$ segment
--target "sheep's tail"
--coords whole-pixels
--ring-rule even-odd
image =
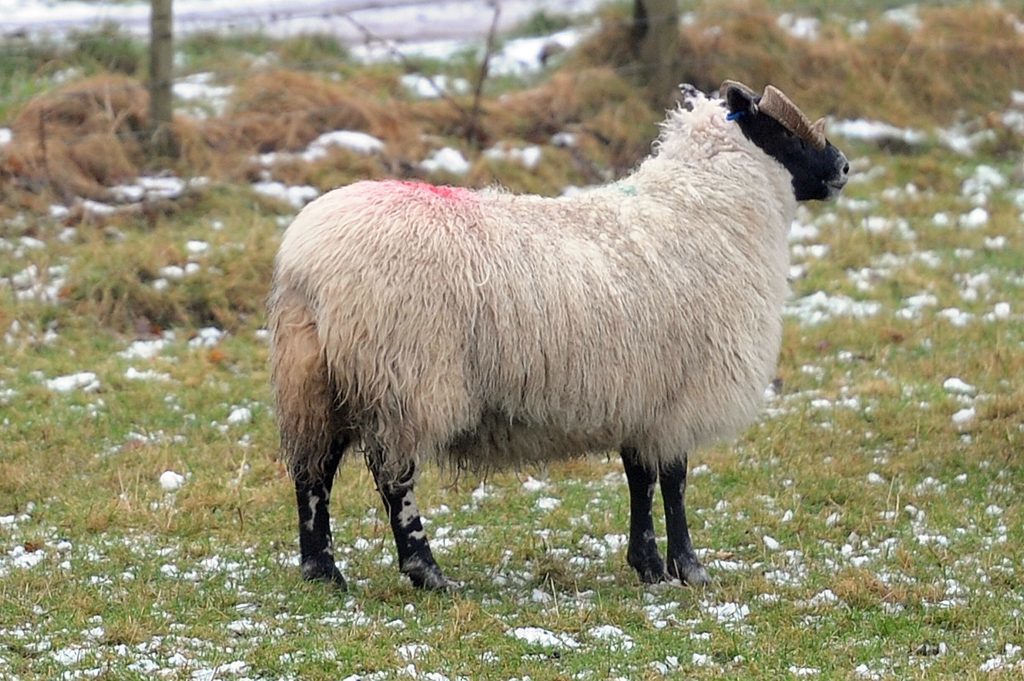
[[[268,301],[268,326],[271,338],[270,347],[271,379],[280,431],[280,457],[293,477],[317,479],[323,475],[325,463],[337,432],[334,393],[315,321],[302,295],[285,287],[275,286]]]

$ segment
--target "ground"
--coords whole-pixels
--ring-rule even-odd
[[[1020,49],[1022,18],[885,10],[865,1],[841,18],[799,3],[763,3],[750,11],[776,17],[765,52],[830,49],[862,67],[865,94],[881,88],[856,49],[883,35],[956,53],[960,93],[968,93],[945,110],[881,104],[868,116],[851,99],[832,106],[783,66],[784,88],[813,115],[830,114],[830,139],[851,158],[854,176],[839,202],[802,207],[791,231],[792,288],[779,367],[758,422],[737,440],[692,455],[689,503],[693,538],[715,582],[707,590],[641,584],[625,560],[628,502],[621,466],[613,455],[482,478],[427,470],[418,498],[438,561],[465,588],[456,594],[418,593],[398,574],[386,518],[359,457],[344,463],[334,494],[335,537],[348,594],[300,581],[291,483],[273,458],[277,435],[268,384],[263,304],[279,234],[301,204],[354,177],[392,175],[471,185],[493,183],[551,194],[623,175],[649,147],[658,115],[629,80],[629,70],[585,37],[600,29],[583,19],[566,45],[610,65],[565,61],[494,76],[485,100],[487,140],[468,140],[455,108],[469,108],[477,67],[471,50],[446,63],[418,56],[387,65],[346,54],[323,55],[324,43],[261,39],[186,43],[179,54],[178,107],[201,134],[190,161],[162,172],[126,152],[128,176],[87,186],[103,190],[88,200],[28,181],[33,168],[13,165],[31,98],[108,70],[66,55],[32,68],[34,51],[9,72],[1,120],[0,309],[0,678],[343,679],[880,678],[1015,678],[1024,672],[1022,446],[1024,439],[1024,188],[1024,95],[1008,83],[967,81],[1001,69],[980,40],[929,40],[927,30],[1009,27],[993,51]],[[255,140],[212,134],[256,106],[239,73],[262,61],[296,95],[347,118],[260,120],[296,136],[289,144],[223,149],[219,164],[200,154],[212,140]],[[682,30],[727,41],[747,24],[697,6]],[[752,84],[769,65],[740,61],[715,65]],[[443,76],[460,100],[438,100],[423,74]],[[114,177],[114,170],[84,163],[81,178]],[[318,67],[337,58],[339,80]],[[93,54],[110,57],[110,37]]]

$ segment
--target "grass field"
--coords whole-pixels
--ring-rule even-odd
[[[269,166],[207,162],[200,181],[170,200],[154,200],[109,214],[19,179],[1,145],[0,275],[0,679],[534,679],[1019,678],[1024,672],[1024,459],[1024,168],[1024,97],[1007,82],[986,84],[996,104],[965,99],[942,111],[910,111],[898,100],[872,117],[915,127],[859,140],[855,124],[834,125],[833,141],[848,153],[856,174],[839,202],[802,208],[792,233],[793,293],[777,377],[759,421],[738,440],[691,456],[691,531],[715,582],[708,590],[642,585],[624,561],[629,502],[618,457],[600,457],[482,479],[425,474],[418,494],[439,563],[466,588],[452,595],[419,593],[397,573],[388,525],[361,460],[346,461],[334,491],[335,537],[348,594],[300,581],[291,483],[273,458],[277,435],[269,392],[263,308],[274,250],[296,207],[251,189],[259,178],[323,190],[354,177],[417,173],[433,180],[551,192],[626,172],[655,132],[656,113],[627,81],[601,71],[605,96],[588,94],[570,54],[561,70],[501,82],[510,121],[493,112],[490,131],[517,147],[540,145],[540,163],[531,171],[514,157],[484,157],[437,110],[422,108],[399,84],[407,65],[359,65],[337,52],[343,79],[371,92],[351,126],[385,139],[415,139],[416,163],[442,144],[460,149],[471,163],[465,176],[425,171],[390,150],[373,157],[342,148],[307,163],[300,155],[316,128],[287,148],[238,150],[296,154]],[[188,46],[195,66],[181,80],[219,65],[240,72],[256,51],[307,55],[310,46],[253,40]],[[21,85],[3,101],[1,127],[14,124],[34,93],[57,91],[51,56],[22,52],[26,62],[3,76]],[[545,142],[552,133],[526,120],[533,91],[557,110],[546,123],[600,131],[607,144],[582,139],[574,149]],[[811,105],[840,121],[862,115],[856,104]],[[416,116],[413,133],[386,119],[372,105]],[[739,79],[772,66],[722,61]],[[1001,50],[1024,46],[1019,14]],[[781,3],[786,10],[827,17],[829,7]],[[68,75],[73,81],[105,70],[99,58]],[[226,104],[229,117],[252,102],[237,89]],[[847,7],[879,22],[877,2]],[[333,107],[350,103],[323,77]],[[568,93],[559,100],[542,88],[552,81]],[[188,161],[173,166],[187,180]]]

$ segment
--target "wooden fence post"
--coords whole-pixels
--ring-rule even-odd
[[[151,0],[150,31],[149,76],[148,88],[150,97],[149,120],[149,133],[150,151],[155,156],[171,156],[175,154],[176,146],[170,126],[173,114],[172,102],[173,56],[173,35],[172,0]]]

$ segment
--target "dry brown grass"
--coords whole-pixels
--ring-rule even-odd
[[[405,145],[418,141],[418,130],[403,120],[401,107],[362,93],[349,84],[332,83],[307,73],[279,70],[255,75],[240,84],[236,90],[226,116],[231,122],[241,144],[258,152],[283,150],[294,151],[304,147],[322,132],[340,129],[358,130]]]
[[[69,195],[103,199],[106,195],[106,187],[135,177],[143,160],[142,138],[148,104],[148,93],[137,81],[123,76],[105,75],[82,80],[33,99],[21,110],[12,123],[14,139],[3,160],[3,174],[15,177],[21,186],[36,191],[49,187],[62,197]]]
[[[769,82],[798,95],[799,103],[811,111],[842,116],[880,118],[900,124],[946,124],[963,114],[982,114],[1006,107],[1010,91],[1024,79],[1024,36],[1016,30],[1012,12],[993,5],[941,8],[920,7],[921,28],[915,31],[877,19],[863,37],[851,36],[845,26],[825,23],[820,41],[796,39],[776,24],[777,15],[763,2],[738,1],[706,4],[695,23],[682,29],[681,62],[684,66],[679,80],[710,90],[729,77],[758,86]],[[628,28],[622,17],[608,16],[604,29],[580,49],[578,59],[586,64],[611,64],[626,74],[633,71],[632,58],[627,49]]]
[[[409,102],[402,93],[394,70],[366,69],[340,83],[309,73],[281,70],[257,73],[238,84],[224,116],[203,120],[180,117],[173,123],[180,153],[178,172],[236,181],[254,175],[253,153],[299,150],[323,132],[340,129],[361,130],[385,140],[388,151],[369,159],[340,154],[312,169],[284,168],[285,180],[312,182],[323,188],[359,177],[412,176],[432,141],[460,139],[468,146],[487,146],[505,140],[546,144],[554,133],[568,130],[580,133],[578,146],[551,183],[599,182],[629,171],[649,150],[661,113],[631,76],[637,71],[628,47],[628,21],[609,14],[604,29],[585,43],[565,65],[537,87],[482,100],[480,121],[470,122],[471,98]],[[778,27],[775,15],[764,2],[706,3],[696,23],[682,28],[681,79],[710,90],[728,76],[757,85],[770,82],[795,93],[802,106],[816,115],[865,116],[910,125],[944,124],[962,116],[983,114],[1005,107],[1011,89],[1024,80],[1024,36],[1015,29],[1012,13],[995,6],[921,9],[919,31],[876,19],[864,36],[852,37],[844,25],[825,22],[820,41],[800,40]],[[107,187],[136,178],[147,164],[144,149],[148,95],[139,81],[107,74],[70,84],[30,101],[13,120],[14,141],[0,157],[0,176],[25,193],[5,189],[4,204],[31,204],[23,195],[108,199]],[[499,182],[533,190],[537,183],[502,176],[506,169],[479,163],[466,182],[477,184]]]

